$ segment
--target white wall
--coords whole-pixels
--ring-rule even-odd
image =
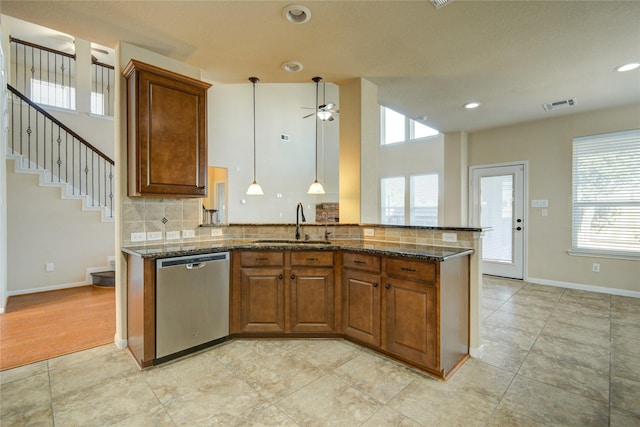
[[[315,84],[277,84],[262,82],[256,83],[256,177],[264,192],[264,196],[247,196],[246,191],[253,178],[253,108],[252,85],[248,82],[244,84],[216,84],[209,90],[209,166],[228,168],[228,221],[232,223],[295,223],[296,205],[301,201],[305,207],[305,214],[308,222],[315,222],[315,207],[317,203],[338,201],[338,176],[339,118],[330,122],[320,122],[318,129],[318,180],[323,184],[326,194],[319,196],[308,195],[307,190],[314,179],[315,161],[315,126],[314,117],[302,118],[314,111],[300,107],[315,107]],[[326,86],[326,100],[339,105],[338,88],[329,82]],[[289,135],[290,141],[284,141],[280,139],[281,134]]]
[[[87,267],[103,267],[108,270],[108,257],[113,256],[115,251],[114,224],[101,222],[101,211],[89,212],[82,211],[82,201],[62,199],[60,187],[39,187],[37,174],[15,174],[14,169],[14,161],[7,161],[7,212],[8,218],[7,245],[9,249],[7,256],[8,266],[8,295],[29,293],[80,285],[87,283]],[[54,272],[45,272],[45,263],[54,263]]]
[[[6,40],[2,28],[2,23],[0,20],[0,113],[0,191],[0,313],[4,313],[7,295],[7,233],[6,178],[6,146],[7,134],[5,130],[7,121],[7,88],[6,90],[7,79],[5,63],[4,48]]]
[[[549,201],[548,216],[542,218],[540,209],[531,208],[527,200],[529,224],[525,227],[528,233],[528,280],[540,283],[567,285],[583,285],[608,289],[626,290],[640,292],[640,261],[628,260],[571,256],[567,253],[572,243],[572,142],[574,137],[604,133],[640,127],[640,105],[630,106],[572,115],[477,132],[469,134],[469,165],[473,166],[496,163],[529,160],[529,185],[528,192],[530,199],[545,199]],[[600,273],[592,272],[592,263],[600,263]]]

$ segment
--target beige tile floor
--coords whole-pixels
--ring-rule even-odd
[[[236,340],[181,360],[139,372],[128,354],[109,345],[2,372],[0,376],[0,426],[81,426],[407,426],[530,426],[553,425],[594,426],[640,426],[640,300],[484,277],[483,330],[486,347],[484,358],[469,360],[447,383],[438,381],[342,340]]]

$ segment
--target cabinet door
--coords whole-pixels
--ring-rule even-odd
[[[390,351],[417,363],[431,368],[438,369],[437,322],[438,317],[437,306],[437,289],[436,285],[431,285],[392,278],[388,278],[385,285],[386,311],[385,315],[386,333],[386,347]]]
[[[247,268],[241,270],[241,291],[240,326],[241,332],[284,332],[285,328],[284,313],[284,278],[282,269],[255,269]]]
[[[380,346],[380,293],[379,284],[380,276],[357,271],[348,270],[344,270],[343,277],[343,330],[346,335],[363,342],[377,346]]]
[[[333,268],[300,268],[291,270],[290,292],[291,332],[332,332],[334,328],[334,320],[335,314]]]
[[[206,196],[207,172],[207,89],[211,85],[142,63],[132,61],[127,70],[135,68],[132,74],[127,74],[128,81],[129,175],[129,196],[150,195],[175,195],[199,197]]]

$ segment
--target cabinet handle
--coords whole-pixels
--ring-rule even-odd
[[[257,262],[266,261],[269,259],[266,257],[256,257],[255,259]]]
[[[281,280],[283,279],[283,275],[281,274],[277,277]]]
[[[391,286],[388,282],[385,286],[385,289],[389,290],[391,287]]]
[[[378,287],[378,283],[373,283],[373,287],[376,288]]]
[[[416,270],[411,268],[403,267],[401,267],[402,272],[403,271],[410,272],[416,272]]]
[[[294,281],[296,277],[293,273],[291,276],[292,281],[293,279]]]
[[[366,264],[366,261],[356,260],[353,261],[355,265],[356,264],[362,265]]]
[[[308,258],[305,260],[310,261],[317,261],[320,259],[316,258]]]

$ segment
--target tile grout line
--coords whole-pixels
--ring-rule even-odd
[[[608,401],[609,411],[608,410],[609,416],[608,425],[611,426],[612,404],[612,359],[613,355],[612,340],[612,299],[610,294],[609,296],[609,386],[608,391],[609,397]]]
[[[560,303],[560,301],[564,295],[567,289],[563,289],[559,299],[558,298],[552,311],[545,321],[545,323],[536,336],[535,340],[531,345],[525,357],[515,373],[514,374],[511,380],[500,397],[496,406],[485,424],[485,426],[490,422],[505,396],[524,365],[536,343],[538,339],[542,333],[548,322],[555,312]],[[503,305],[528,285],[528,282],[523,280],[524,285],[521,287],[504,302]],[[519,414],[528,418],[530,418],[523,414]]]
[[[47,360],[46,363],[47,369],[47,373],[49,389],[49,393],[51,416],[53,427],[55,427],[56,423],[55,418],[53,401],[52,390],[52,389],[49,360]]]

